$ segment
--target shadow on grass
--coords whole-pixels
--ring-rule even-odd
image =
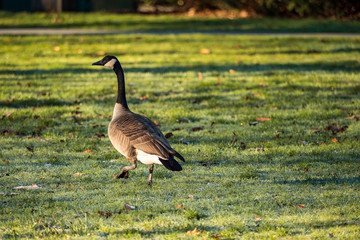
[[[279,180],[274,183],[280,184],[291,185],[309,185],[309,184],[313,185],[317,185],[336,184],[356,184],[360,183],[360,177],[343,178],[335,177],[335,176],[331,178],[310,178],[303,180]]]
[[[77,103],[62,100],[54,99],[55,98],[47,99],[39,99],[29,98],[31,99],[14,100],[10,102],[0,102],[0,107],[17,108],[35,107],[46,106],[55,106],[74,105]]]
[[[70,23],[66,21],[58,22],[54,22],[49,25],[49,20],[54,16],[48,15],[46,20],[38,23],[21,21],[17,24],[10,25],[10,27],[41,27],[62,28],[70,28],[77,29],[79,28],[94,29],[101,27],[103,29],[124,29],[150,31],[163,30],[174,31],[178,30],[195,31],[234,31],[259,32],[332,32],[359,32],[359,28],[355,21],[342,22],[329,20],[325,21],[306,19],[300,21],[296,19],[289,19],[285,20],[280,18],[237,18],[233,19],[223,18],[178,17],[150,16],[141,16],[133,15],[129,17],[125,16],[124,18],[118,17],[112,14],[101,14],[92,15],[92,21],[88,21],[88,17],[78,14],[72,15],[76,18]],[[1,13],[1,18],[12,18],[15,14],[5,12]],[[56,15],[57,17],[65,19],[70,17],[67,14]],[[1,24],[1,27],[8,28],[9,24]],[[17,15],[18,18],[24,17],[27,19],[25,15]],[[98,20],[93,22],[93,19]]]
[[[211,72],[215,71],[220,72],[227,72],[231,69],[234,69],[240,72],[250,72],[277,71],[294,71],[298,72],[307,71],[317,71],[340,72],[360,72],[360,62],[353,60],[348,61],[315,63],[309,63],[297,64],[293,63],[285,64],[248,64],[230,65],[232,64],[222,65],[207,64],[201,65],[179,66],[157,67],[132,67],[124,68],[125,74],[126,72],[137,73],[141,72],[164,73],[185,72],[192,71]],[[31,70],[0,70],[0,75],[5,74],[25,75],[44,74],[64,74],[69,73],[73,74],[96,73],[106,70],[91,68],[64,68],[62,69],[57,69],[47,70],[43,69]]]

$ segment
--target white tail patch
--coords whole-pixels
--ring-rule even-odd
[[[148,154],[140,150],[136,150],[137,156],[137,160],[144,164],[158,164],[162,165],[162,164],[159,159],[159,156],[155,155]]]
[[[111,60],[107,62],[107,63],[103,66],[108,67],[113,69],[114,67],[114,64],[118,61],[115,59],[111,59]]]

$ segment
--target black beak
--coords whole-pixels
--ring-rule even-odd
[[[100,61],[94,63],[91,65],[102,65],[100,66],[104,65],[101,63],[101,59]]]

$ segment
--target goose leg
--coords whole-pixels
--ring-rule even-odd
[[[152,185],[152,178],[154,166],[154,164],[150,164],[152,165],[149,165],[149,172],[148,185]]]
[[[118,174],[114,177],[118,179],[121,178],[127,179],[129,176],[129,171],[135,169],[137,166],[136,158],[132,159],[129,159],[129,160],[132,164],[131,166],[127,166],[123,167],[119,174]]]

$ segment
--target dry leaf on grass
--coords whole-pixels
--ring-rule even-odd
[[[232,74],[235,74],[237,72],[235,70],[231,69],[228,71]]]
[[[299,204],[294,208],[306,208],[304,204]]]
[[[100,56],[106,55],[105,54],[105,52],[103,51],[99,51],[96,53]]]
[[[209,49],[203,48],[205,49],[201,49],[200,52],[202,54],[210,54],[211,52],[211,50]]]
[[[258,217],[254,220],[256,223],[261,221],[261,219],[262,218]]]
[[[338,143],[338,140],[335,138],[334,138],[330,140],[333,141],[331,142]]]
[[[194,196],[192,195],[188,195],[188,199],[194,199]]]
[[[12,192],[8,193],[0,192],[0,195],[5,196],[11,196],[18,195],[21,193],[16,193]]]
[[[29,151],[33,152],[34,150],[34,148],[29,146],[28,146],[25,148]]]
[[[73,177],[82,176],[82,173],[78,172],[77,172],[72,175]]]
[[[58,46],[54,46],[53,49],[55,51],[60,51],[60,47]]]
[[[201,80],[203,79],[203,76],[201,72],[198,72],[198,79]]]
[[[9,164],[9,161],[6,159],[1,160],[7,164]]]
[[[139,97],[139,100],[144,100],[148,98],[145,94],[144,96]]]
[[[137,208],[134,206],[132,206],[128,204],[125,204],[124,207],[125,210],[134,210]]]
[[[13,188],[16,189],[20,189],[33,190],[39,189],[43,188],[35,184],[31,184],[33,185],[25,186],[18,186]]]
[[[354,120],[359,121],[360,119],[360,115],[353,115],[349,117],[344,118],[347,119],[356,119]]]
[[[178,204],[176,207],[176,209],[184,209],[184,205],[182,204]]]
[[[90,149],[88,149],[83,152],[89,153],[93,151]]]
[[[99,215],[104,216],[107,218],[113,215],[111,214],[113,213],[108,212],[98,211]]]
[[[187,231],[187,234],[193,235],[197,235],[203,233],[203,230],[199,231],[198,232],[197,227],[195,227],[194,230],[190,231]]]
[[[201,127],[194,127],[190,129],[192,130],[190,131],[199,131],[204,129]]]
[[[173,137],[173,133],[171,132],[169,132],[165,134],[165,136],[167,139],[171,137],[172,135]]]
[[[256,121],[262,122],[267,121],[271,121],[271,119],[266,117],[258,117],[257,116]]]

